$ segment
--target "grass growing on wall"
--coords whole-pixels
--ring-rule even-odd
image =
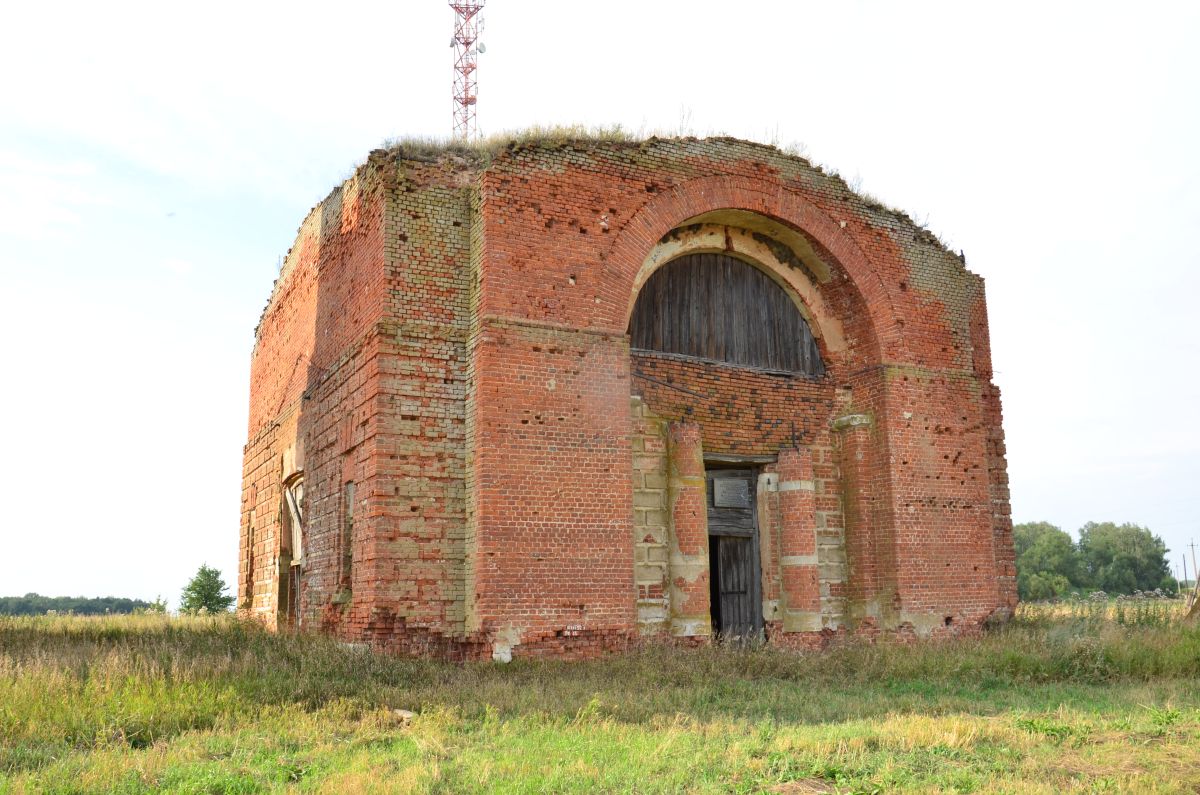
[[[431,137],[408,136],[384,141],[381,148],[396,151],[405,158],[421,161],[434,162],[447,154],[485,163],[502,150],[532,145],[552,147],[581,142],[602,143],[628,143],[645,141],[650,135],[628,130],[619,125],[605,126],[565,125],[542,126],[536,125],[516,130],[508,131],[469,141]]]
[[[1200,632],[1173,621],[1177,604],[1164,602],[1137,615],[1117,614],[1117,605],[1025,607],[1009,627],[975,639],[913,645],[855,645],[807,657],[762,650],[650,648],[632,655],[586,663],[532,662],[457,665],[400,659],[347,649],[322,638],[274,636],[233,620],[154,617],[0,619],[0,791],[123,792],[255,792],[291,788],[319,791],[469,792],[474,791],[802,792],[945,791],[1194,791],[1200,784]]]

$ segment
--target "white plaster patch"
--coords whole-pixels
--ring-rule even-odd
[[[843,416],[835,419],[831,424],[833,431],[840,431],[848,428],[872,424],[870,415],[862,414],[852,414]]]
[[[784,615],[783,628],[785,632],[813,632],[820,631],[823,625],[821,613],[815,611],[786,610]]]
[[[520,644],[521,630],[514,627],[509,627],[498,632],[493,641],[492,660],[505,663],[511,662],[513,649]]]
[[[671,630],[671,634],[676,637],[684,637],[707,636],[711,635],[711,626],[710,622],[707,618],[701,619],[681,619],[677,618],[672,621]]]

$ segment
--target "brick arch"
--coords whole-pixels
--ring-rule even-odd
[[[786,293],[809,326],[820,349],[823,360],[829,363],[846,352],[846,336],[841,319],[821,296],[818,283],[780,260],[772,249],[753,237],[747,230],[725,226],[717,223],[699,224],[680,235],[672,235],[669,242],[661,241],[649,250],[636,277],[625,320],[627,328],[641,290],[654,272],[680,257],[701,253],[724,253],[764,273]]]
[[[870,345],[878,351],[884,331],[896,327],[897,315],[892,298],[881,277],[852,234],[812,202],[778,182],[727,175],[694,178],[657,195],[638,210],[622,227],[605,256],[606,271],[612,275],[612,305],[623,315],[612,318],[613,325],[625,329],[638,287],[646,257],[662,237],[689,219],[718,210],[737,209],[762,215],[807,234],[825,249],[848,276],[852,287],[869,314]]]

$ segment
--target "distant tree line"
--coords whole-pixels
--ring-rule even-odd
[[[1059,527],[1044,521],[1014,525],[1014,536],[1019,597],[1029,601],[1056,598],[1079,592],[1102,591],[1114,595],[1161,590],[1168,593],[1177,593],[1178,584],[1170,572],[1166,557],[1168,549],[1163,541],[1147,529],[1136,524],[1088,523],[1080,529],[1078,542]]]
[[[115,597],[53,597],[43,596],[36,593],[28,593],[23,596],[15,597],[0,597],[0,615],[43,615],[51,611],[81,615],[129,614],[135,611],[160,612],[165,609],[165,604],[160,600],[152,603],[143,600]]]

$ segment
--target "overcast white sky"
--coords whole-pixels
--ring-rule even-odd
[[[537,124],[578,123],[804,144],[809,155],[931,227],[987,279],[996,378],[1003,391],[1014,518],[1052,521],[1072,531],[1088,520],[1141,522],[1168,541],[1173,567],[1189,539],[1200,541],[1200,338],[1195,325],[1200,294],[1200,3],[580,2],[492,0],[485,13],[487,53],[481,57],[480,127],[486,134]],[[0,412],[0,594],[166,596],[171,602],[203,561],[236,580],[241,451],[245,439],[251,335],[283,255],[305,213],[385,139],[404,135],[445,136],[450,130],[450,49],[453,15],[443,0],[378,3],[129,3],[10,3],[0,27]]]

